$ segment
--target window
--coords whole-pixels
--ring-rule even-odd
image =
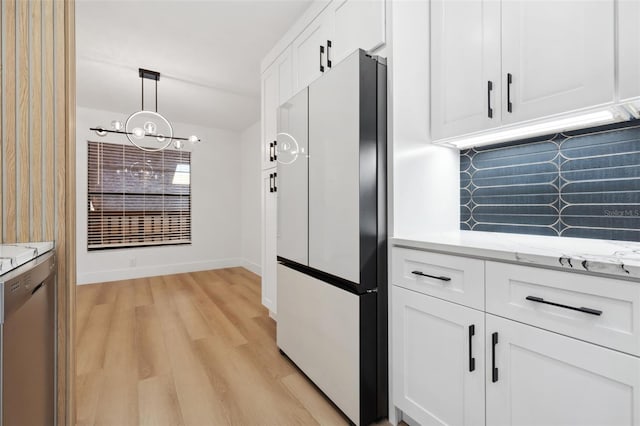
[[[88,250],[174,244],[187,244],[191,242],[191,193],[190,189],[191,153],[186,151],[165,150],[157,152],[146,152],[132,146],[89,141],[88,152]]]

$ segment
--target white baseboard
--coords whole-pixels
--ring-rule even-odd
[[[239,258],[230,258],[206,261],[159,265],[135,267],[113,270],[95,271],[83,273],[78,273],[77,278],[78,285],[115,281],[180,273],[192,272],[241,266],[251,270],[246,264],[248,262]]]
[[[261,276],[261,265],[252,262],[246,259],[242,259],[241,262],[241,266],[250,271],[260,276]]]

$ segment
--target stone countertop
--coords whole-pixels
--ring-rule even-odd
[[[51,242],[32,242],[30,243],[0,244],[0,276],[10,271],[15,269],[24,264],[53,249],[55,243]]]
[[[525,264],[626,277],[640,280],[640,243],[576,238],[542,236],[472,231],[455,231],[429,234],[408,238],[394,237],[389,241],[393,245],[474,257],[492,260],[515,262]]]

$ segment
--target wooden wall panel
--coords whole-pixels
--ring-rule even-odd
[[[74,370],[73,332],[75,309],[75,41],[74,0],[2,0],[0,8],[0,133],[0,242],[6,243],[51,240],[55,241],[58,269],[57,301],[58,305],[58,425],[70,425],[75,423],[73,384]]]

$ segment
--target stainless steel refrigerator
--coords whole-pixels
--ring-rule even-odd
[[[368,424],[387,415],[387,263],[386,225],[386,63],[359,49],[280,107],[278,117],[278,148],[277,195],[278,200],[277,345],[335,404],[354,424]]]

